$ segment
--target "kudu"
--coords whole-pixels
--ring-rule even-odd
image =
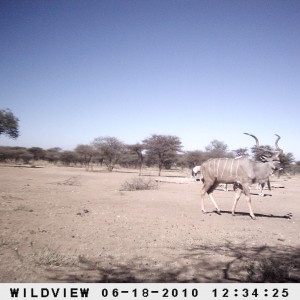
[[[237,203],[240,198],[242,191],[244,192],[249,208],[251,219],[256,219],[252,209],[250,191],[250,185],[254,183],[265,183],[274,171],[279,168],[279,164],[280,162],[279,157],[284,151],[278,147],[278,141],[281,137],[277,135],[277,139],[275,143],[276,147],[276,150],[271,157],[263,157],[263,161],[254,161],[246,157],[230,158],[220,158],[210,159],[202,164],[201,167],[203,186],[201,193],[201,200],[202,212],[206,213],[204,206],[204,201],[205,195],[207,192],[218,213],[220,214],[220,210],[214,199],[212,194],[215,189],[220,183],[233,184],[237,186],[234,202],[232,209],[232,214],[234,216]],[[260,148],[258,140],[253,134],[244,133],[251,136],[256,140],[256,147]]]

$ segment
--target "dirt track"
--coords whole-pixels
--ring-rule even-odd
[[[226,192],[219,190],[215,191],[215,198],[222,212],[221,216],[214,213],[212,204],[206,197],[206,209],[211,212],[203,216],[200,206],[200,195],[201,183],[183,179],[181,185],[173,179],[187,177],[191,175],[183,172],[163,172],[163,180],[176,182],[160,182],[158,190],[134,191],[120,191],[122,183],[138,176],[137,172],[124,169],[111,172],[88,172],[84,169],[59,167],[32,168],[0,166],[0,256],[0,282],[232,282],[247,281],[247,270],[253,261],[260,261],[267,256],[277,266],[289,265],[290,281],[300,281],[300,207],[299,203],[300,179],[295,177],[274,179],[272,184],[285,187],[266,191],[267,197],[258,197],[254,188],[252,200],[254,212],[258,218],[254,221],[250,219],[244,196],[239,202],[236,216],[232,217],[230,213],[234,195],[232,191]],[[154,179],[157,172],[144,171],[143,179],[150,175]],[[291,212],[292,218],[287,218]]]

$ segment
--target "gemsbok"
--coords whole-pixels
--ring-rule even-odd
[[[276,134],[277,138],[275,143],[276,147],[276,151],[269,157],[264,157],[263,161],[253,161],[247,157],[229,158],[220,158],[210,159],[204,162],[201,166],[201,171],[203,186],[201,193],[201,200],[202,212],[206,213],[204,206],[204,202],[205,194],[207,193],[215,207],[218,214],[220,214],[220,210],[213,197],[213,192],[220,183],[233,184],[237,187],[234,202],[232,209],[232,215],[235,215],[235,211],[238,201],[240,198],[242,191],[244,192],[249,208],[251,219],[256,219],[252,209],[250,191],[250,185],[254,183],[265,183],[273,173],[273,172],[279,168],[280,161],[279,157],[284,151],[278,147],[278,141],[281,137]],[[253,134],[244,133],[251,136],[256,140],[256,147],[260,148],[258,140]]]

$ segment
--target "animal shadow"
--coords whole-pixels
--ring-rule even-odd
[[[255,216],[261,218],[267,218],[284,219],[291,219],[293,215],[291,214],[293,213],[288,213],[284,215],[265,214],[256,213],[255,212]],[[250,219],[250,217],[249,213],[245,212],[235,212],[235,216],[241,215],[242,216],[249,216]],[[220,213],[223,214],[230,214],[231,216],[232,212],[231,211],[227,211],[221,210]],[[217,213],[216,211],[213,212]]]

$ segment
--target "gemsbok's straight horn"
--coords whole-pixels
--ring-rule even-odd
[[[281,136],[277,135],[277,139],[275,143],[276,147],[276,151],[269,157],[264,157],[263,161],[253,161],[247,157],[229,158],[220,158],[210,159],[204,162],[201,166],[201,170],[203,185],[201,193],[201,200],[202,212],[206,213],[204,206],[204,202],[205,194],[208,194],[218,213],[220,214],[220,210],[213,197],[213,192],[220,183],[233,184],[237,187],[234,202],[232,209],[232,215],[234,215],[237,204],[243,190],[249,207],[251,219],[256,219],[252,209],[250,191],[250,185],[254,183],[266,183],[275,170],[279,169],[280,162],[279,157],[284,151],[278,147],[278,142]],[[263,149],[259,144],[257,137],[248,133],[244,133],[254,138],[256,142],[256,147]]]

